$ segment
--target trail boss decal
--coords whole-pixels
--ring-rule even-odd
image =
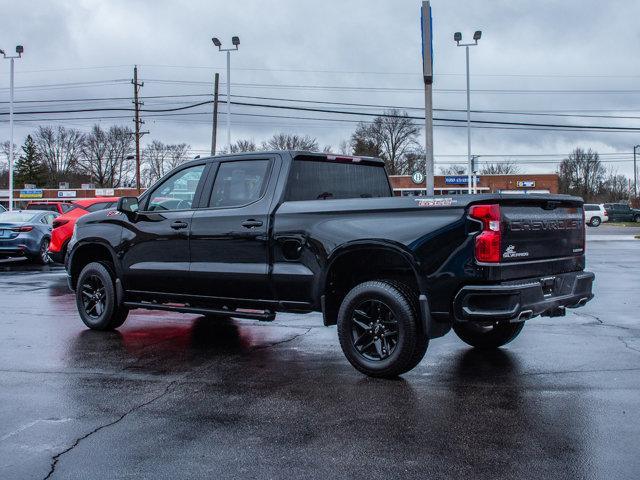
[[[529,252],[516,252],[515,246],[513,245],[509,245],[505,250],[503,254],[503,258],[512,258],[523,257],[527,257],[529,256]]]
[[[451,198],[415,198],[417,205],[421,207],[443,207],[450,206],[455,203],[457,203],[457,201]]]

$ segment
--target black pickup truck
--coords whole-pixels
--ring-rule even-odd
[[[467,195],[420,197],[394,197],[381,159],[302,152],[277,151],[203,158],[180,165],[139,197],[122,197],[116,210],[96,212],[78,219],[65,261],[70,287],[75,290],[79,314],[89,329],[106,330],[121,327],[131,309],[140,308],[273,321],[276,312],[322,312],[324,325],[336,325],[343,353],[355,368],[370,376],[393,377],[408,371],[421,362],[430,339],[442,336],[452,328],[463,341],[478,348],[497,348],[518,336],[526,320],[536,316],[563,316],[566,308],[580,307],[592,298],[593,273],[585,272],[585,233],[582,199],[563,195]]]

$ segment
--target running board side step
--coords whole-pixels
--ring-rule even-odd
[[[268,310],[263,311],[243,310],[231,310],[223,309],[201,308],[186,306],[171,305],[149,302],[133,302],[128,301],[123,303],[123,305],[132,309],[137,308],[168,311],[183,313],[189,313],[205,315],[209,314],[248,319],[253,319],[263,321],[273,321],[275,318],[275,312]]]

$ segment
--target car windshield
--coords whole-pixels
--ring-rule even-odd
[[[2,212],[0,215],[0,223],[16,223],[29,222],[37,215],[32,212]]]

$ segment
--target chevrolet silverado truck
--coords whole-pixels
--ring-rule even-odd
[[[592,298],[593,273],[585,271],[585,230],[582,198],[562,195],[507,195],[495,194],[418,197],[394,197],[382,159],[287,151],[261,152],[196,159],[174,169],[139,197],[121,197],[117,208],[80,217],[70,241],[65,265],[82,321],[91,329],[108,330],[121,327],[131,309],[149,309],[271,321],[278,312],[322,312],[324,325],[337,325],[338,340],[348,361],[358,370],[373,377],[394,377],[415,368],[425,354],[429,341],[454,330],[461,340],[477,348],[497,348],[513,340],[522,330],[525,321],[537,316],[561,317],[567,308],[581,307]]]

